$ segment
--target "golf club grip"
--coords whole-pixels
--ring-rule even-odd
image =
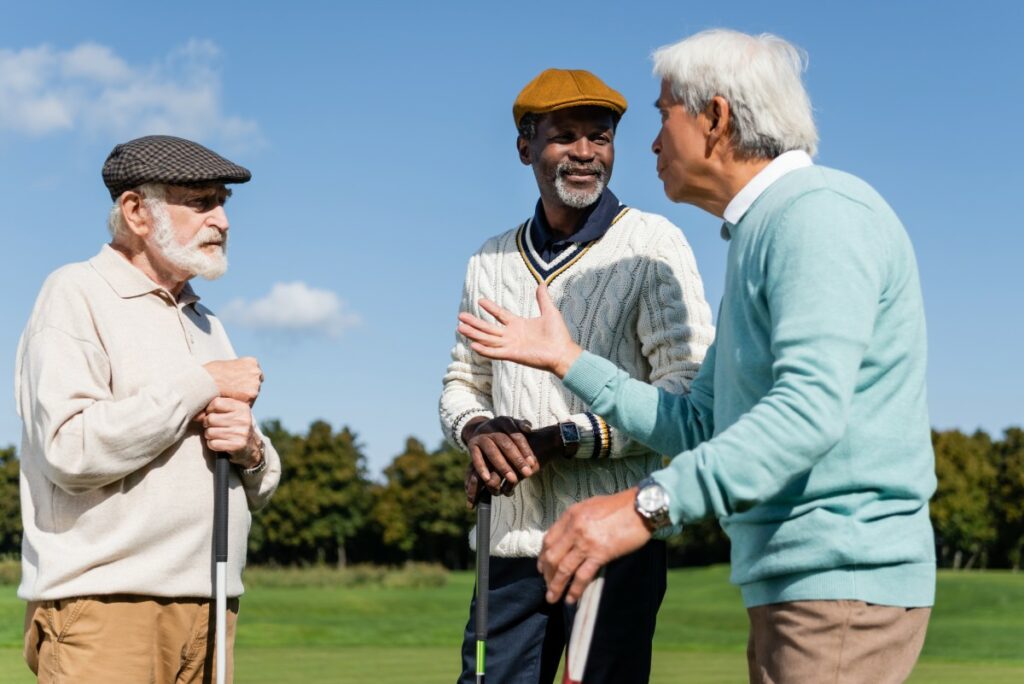
[[[215,488],[214,511],[214,550],[215,562],[226,562],[228,551],[228,481],[230,464],[227,454],[217,453],[215,460]]]
[[[491,506],[491,493],[485,490],[480,496],[477,506],[477,585],[475,627],[476,640],[481,641],[487,638],[488,604]]]

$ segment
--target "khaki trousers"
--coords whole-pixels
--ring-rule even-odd
[[[175,599],[130,595],[105,595],[28,603],[26,611],[24,657],[41,684],[210,684],[215,682],[215,642],[208,637],[215,623],[214,602],[208,599]],[[227,681],[231,683],[233,675],[233,646],[239,601],[228,599],[227,632]]]
[[[878,605],[852,600],[800,601],[766,605],[747,609],[751,625],[747,651],[749,680],[753,684],[898,684],[910,675],[922,648],[931,612],[930,608],[907,608]]]

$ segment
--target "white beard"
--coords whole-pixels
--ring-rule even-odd
[[[163,203],[158,201],[146,200],[146,204],[153,217],[153,242],[162,257],[176,267],[194,276],[199,276],[209,280],[217,279],[226,272],[228,265],[226,254],[227,246],[227,235],[212,227],[206,227],[200,230],[187,245],[181,245],[176,241],[170,217]],[[201,246],[212,241],[222,241],[221,248],[213,255],[204,252]]]
[[[601,164],[595,179],[595,185],[593,191],[578,190],[571,187],[566,183],[564,176],[571,168],[580,166],[563,160],[556,168],[555,181],[555,189],[559,198],[565,205],[578,209],[586,208],[597,202],[606,185],[607,173]]]

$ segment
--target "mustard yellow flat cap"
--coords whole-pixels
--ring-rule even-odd
[[[627,102],[621,94],[608,86],[598,77],[586,70],[546,69],[525,86],[516,99],[513,105],[513,114],[517,127],[525,114],[532,113],[541,114],[565,108],[589,105],[603,107],[611,110],[621,117],[627,108]]]

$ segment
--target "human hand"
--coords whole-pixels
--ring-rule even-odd
[[[243,357],[233,360],[215,361],[204,364],[204,368],[214,379],[221,397],[233,399],[244,402],[252,406],[259,394],[264,375],[256,357]]]
[[[467,312],[460,313],[458,332],[471,340],[471,349],[487,358],[511,361],[551,372],[562,378],[583,350],[572,339],[561,315],[550,299],[546,286],[542,283],[537,287],[536,296],[540,311],[539,317],[529,319],[516,316],[489,300],[480,300],[480,306],[497,320],[498,324],[491,324]]]
[[[234,399],[219,397],[212,400],[200,416],[207,445],[211,451],[227,453],[230,461],[246,469],[256,467],[262,459],[262,440],[256,431],[250,406],[244,402]]]
[[[594,497],[571,506],[546,533],[538,560],[538,569],[544,576],[547,586],[546,601],[556,603],[565,592],[566,603],[574,603],[579,599],[587,585],[596,577],[599,570],[610,561],[639,549],[650,539],[651,533],[634,507],[637,488],[633,488],[611,495]]]
[[[469,451],[471,462],[467,472],[465,485],[468,505],[471,509],[478,496],[480,485],[486,486],[493,494],[509,494],[518,482],[538,471],[540,464],[530,445],[527,436],[531,430],[530,422],[505,416],[471,421],[463,430],[462,437]]]

